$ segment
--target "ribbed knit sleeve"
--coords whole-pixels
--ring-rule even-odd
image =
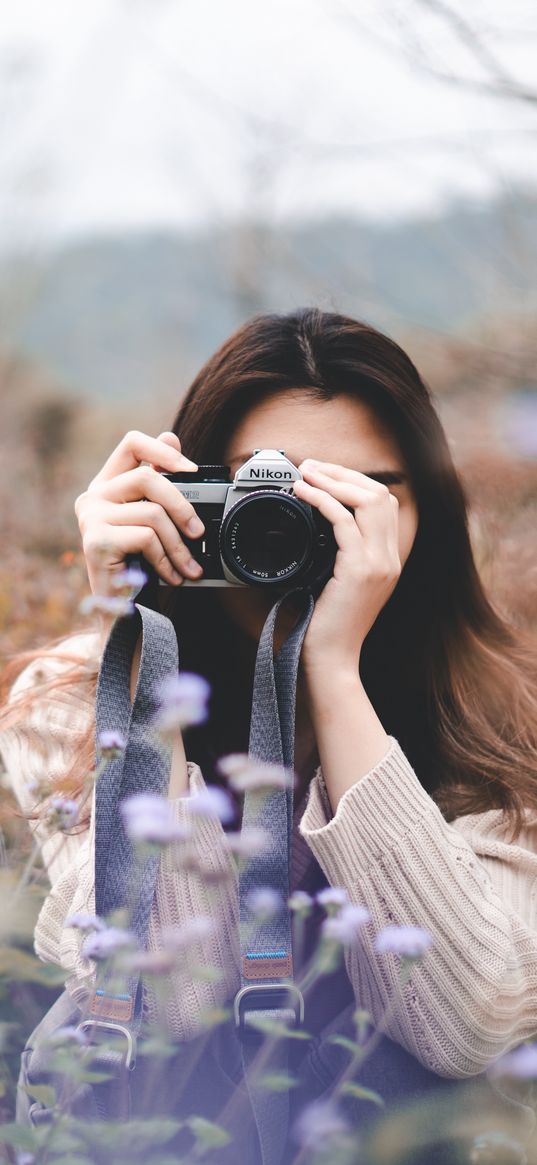
[[[426,793],[396,739],[391,736],[388,753],[379,764],[343,794],[333,818],[328,811],[320,774],[313,780],[300,830],[331,884],[346,888],[352,901],[368,908],[372,919],[361,931],[361,942],[346,953],[347,970],[359,1005],[369,1011],[377,1025],[396,992],[400,991],[398,1009],[385,1028],[387,1034],[440,1076],[462,1078],[482,1072],[495,1057],[537,1033],[537,822],[535,814],[527,814],[526,827],[515,845],[506,841],[507,825],[500,810],[460,818],[448,825],[433,799]],[[396,955],[376,953],[373,943],[378,930],[388,925],[425,927],[432,935],[433,945],[417,965],[401,994],[398,984],[400,961]]]

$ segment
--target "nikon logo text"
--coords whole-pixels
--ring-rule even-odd
[[[252,467],[250,470],[250,477],[257,479],[286,480],[292,480],[292,475],[291,471],[276,470],[272,470],[268,468],[256,468]]]

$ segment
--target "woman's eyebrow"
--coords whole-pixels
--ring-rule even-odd
[[[408,481],[408,476],[403,470],[373,469],[374,470],[360,471],[369,477],[381,484],[390,485],[402,484]],[[231,467],[235,465],[239,466],[245,463],[252,455],[252,453],[239,455],[229,460],[229,466]],[[290,460],[296,465],[300,464],[302,458],[296,460],[290,455]]]

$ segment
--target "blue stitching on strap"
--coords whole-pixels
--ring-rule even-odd
[[[287,956],[287,952],[284,950],[278,950],[276,951],[248,952],[245,954],[247,959],[276,958],[283,958]]]
[[[95,994],[101,996],[106,996],[111,999],[130,1000],[131,996],[127,993],[112,993],[108,992],[100,988],[95,990]]]

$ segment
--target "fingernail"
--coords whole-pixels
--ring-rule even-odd
[[[187,563],[186,566],[190,573],[196,576],[202,575],[202,568],[198,562],[192,558],[190,558]]]
[[[205,528],[203,523],[199,517],[195,516],[190,519],[187,525],[187,532],[193,536],[201,535],[204,531]]]
[[[316,460],[307,458],[302,464],[308,468],[314,468],[319,467],[322,463]]]

